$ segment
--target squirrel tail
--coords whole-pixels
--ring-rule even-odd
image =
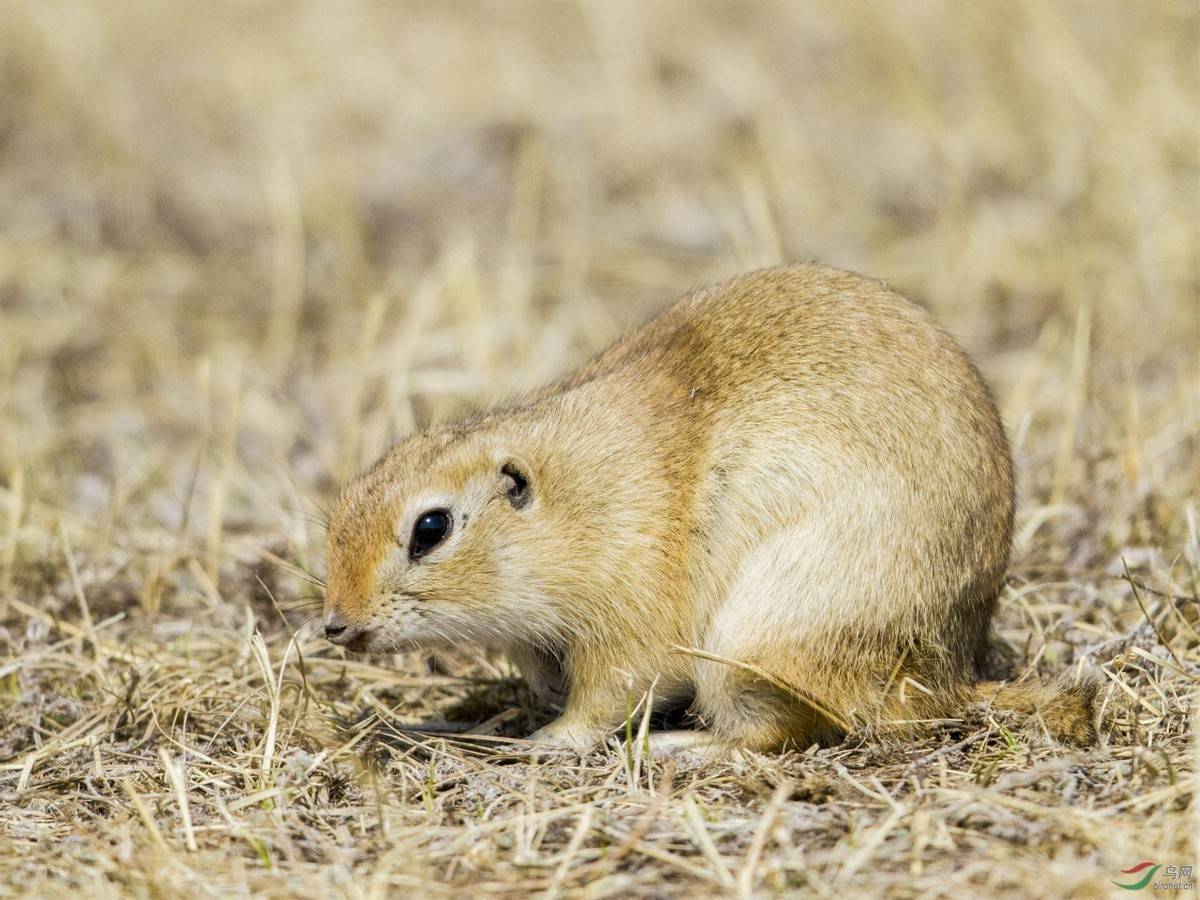
[[[1011,711],[1024,716],[1039,717],[1055,740],[1080,746],[1090,745],[1097,740],[1096,697],[1099,685],[1095,682],[1084,678],[1074,679],[1063,677],[1051,682],[1029,680],[1014,682],[984,681],[974,685],[974,701],[989,704],[992,708]]]

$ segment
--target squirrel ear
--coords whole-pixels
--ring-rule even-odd
[[[531,477],[528,466],[521,460],[514,458],[507,458],[501,466],[499,472],[500,489],[514,509],[524,509],[532,499]]]

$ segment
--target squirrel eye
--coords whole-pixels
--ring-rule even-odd
[[[450,514],[447,510],[433,510],[424,513],[418,518],[414,526],[409,549],[410,559],[416,559],[422,556],[442,542],[450,532],[452,525],[452,520]]]

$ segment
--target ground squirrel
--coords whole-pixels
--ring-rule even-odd
[[[562,698],[562,714],[532,738],[582,750],[606,738],[652,682],[658,703],[689,703],[699,729],[654,736],[660,747],[697,744],[765,750],[835,741],[855,726],[953,716],[978,696],[1024,712],[1048,710],[1058,736],[1085,740],[1092,728],[1085,689],[1073,700],[1046,686],[979,684],[993,614],[1008,564],[1013,526],[1014,488],[1010,448],[989,390],[962,350],[923,310],[879,282],[825,267],[806,265],[758,271],[689,295],[579,368],[536,392],[457,423],[428,429],[399,443],[343,491],[332,513],[328,537],[325,633],[351,650],[390,651],[463,640],[505,652],[539,693]]]

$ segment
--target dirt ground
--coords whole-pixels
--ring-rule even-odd
[[[1200,9],[1193,1],[700,2],[217,3],[9,0],[0,6],[0,896],[659,896],[1110,897],[1158,864],[1151,886],[1194,879],[1192,703],[1200,665]],[[579,759],[504,752],[504,741],[547,720],[505,661],[470,651],[352,660],[314,635],[325,509],[342,481],[400,435],[536,384],[575,363],[684,290],[765,264],[811,258],[880,277],[927,305],[973,355],[996,391],[1017,455],[1021,486],[1016,552],[996,631],[1025,673],[1098,680],[1101,728],[1094,747],[1059,746],[1033,721],[975,706],[904,741],[857,732],[838,748],[714,761],[653,759],[628,739]],[[445,736],[417,738],[404,725],[440,723]]]

